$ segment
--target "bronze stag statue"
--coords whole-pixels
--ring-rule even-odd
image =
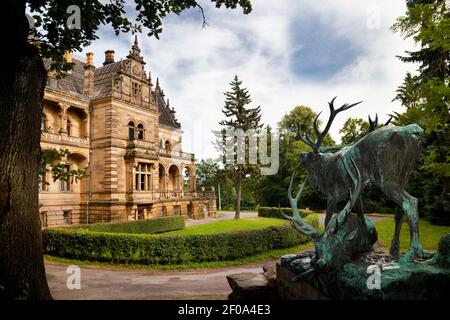
[[[376,232],[372,223],[364,217],[363,210],[359,210],[357,215],[350,219],[352,208],[357,204],[362,208],[361,196],[367,187],[377,187],[391,200],[396,203],[401,210],[395,210],[395,230],[390,252],[395,257],[399,257],[399,238],[403,215],[407,215],[411,237],[410,248],[402,258],[402,261],[412,261],[415,257],[429,258],[430,254],[423,250],[419,236],[418,200],[405,191],[409,175],[421,152],[423,129],[415,124],[404,126],[384,126],[375,130],[375,122],[371,124],[371,132],[352,145],[344,147],[334,153],[321,153],[332,149],[320,146],[336,115],[360,103],[346,104],[337,109],[334,108],[335,97],[329,104],[330,116],[324,130],[320,131],[317,123],[320,112],[315,119],[314,128],[317,138],[315,142],[306,135],[301,135],[301,139],[312,148],[312,152],[300,153],[301,163],[308,171],[307,180],[314,191],[327,200],[327,209],[324,234],[320,234],[317,230],[302,219],[296,207],[304,185],[294,199],[291,194],[292,180],[289,189],[289,198],[293,213],[292,217],[285,215],[299,232],[312,236],[315,242],[315,256],[311,258],[310,272],[337,266],[352,258],[356,254],[369,251],[376,240]],[[337,212],[338,204],[348,202],[342,211]]]

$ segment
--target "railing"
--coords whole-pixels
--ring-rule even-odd
[[[141,140],[135,139],[133,140],[129,140],[128,144],[128,148],[136,148],[149,149],[153,150],[154,148],[154,143],[152,142]]]
[[[40,141],[47,142],[61,144],[72,144],[84,146],[89,146],[89,143],[88,139],[84,138],[69,136],[59,134],[49,133],[43,133]]]
[[[193,197],[205,197],[210,198],[214,196],[214,192],[210,192],[182,191],[141,191],[133,190],[133,198],[136,200],[142,199],[143,200],[147,200],[170,199],[179,199]]]
[[[159,150],[159,154],[166,157],[176,157],[186,159],[190,159],[188,160],[194,161],[194,154],[180,151],[174,150],[167,150],[163,148],[160,148]]]

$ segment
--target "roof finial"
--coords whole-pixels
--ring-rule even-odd
[[[168,108],[170,107],[169,98],[167,98],[167,103],[166,104]]]
[[[137,46],[138,46],[138,42],[137,33],[135,36],[134,44]]]

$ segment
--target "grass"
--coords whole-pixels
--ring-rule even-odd
[[[450,226],[441,226],[433,225],[427,221],[423,220],[420,220],[419,225],[420,238],[424,249],[432,251],[437,251],[439,241],[442,236],[450,233]],[[375,225],[378,235],[378,241],[383,247],[379,249],[385,251],[389,251],[390,246],[394,233],[394,220],[377,221]],[[408,223],[403,223],[400,236],[400,251],[405,252],[409,247],[410,239]]]
[[[200,235],[222,233],[239,231],[259,229],[275,225],[287,224],[286,220],[271,218],[247,218],[249,219],[230,220],[226,220],[200,225],[186,227],[185,229],[167,232],[157,235]]]

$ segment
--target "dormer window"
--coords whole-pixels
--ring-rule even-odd
[[[134,122],[130,121],[128,124],[129,141],[130,140],[134,140],[135,132]]]

